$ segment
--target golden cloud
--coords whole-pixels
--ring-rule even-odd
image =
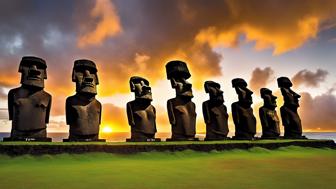
[[[195,38],[196,42],[201,43],[207,43],[214,48],[219,46],[228,47],[236,47],[240,44],[239,38],[243,35],[246,37],[245,42],[255,42],[255,50],[263,50],[269,48],[273,48],[273,54],[278,55],[300,47],[308,40],[316,37],[318,32],[319,20],[317,17],[309,17],[302,20],[298,20],[296,24],[291,28],[292,32],[291,32],[286,28],[273,32],[270,31],[266,28],[261,28],[252,24],[247,23],[243,23],[230,29],[225,29],[222,31],[213,26],[202,30],[197,34]]]
[[[98,18],[98,22],[93,30],[89,31],[87,31],[78,38],[78,46],[82,48],[83,47],[85,47],[89,45],[99,45],[105,40],[109,37],[115,36],[117,34],[121,32],[122,28],[121,26],[119,17],[114,6],[111,1],[107,0],[96,0],[95,5],[91,12],[91,16],[94,20]]]

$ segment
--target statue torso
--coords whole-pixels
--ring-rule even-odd
[[[247,108],[246,108],[242,106],[237,102],[233,103],[232,106],[233,110],[235,107],[237,115],[237,116],[239,120],[234,121],[240,124],[235,125],[236,129],[236,133],[239,132],[247,133],[252,134],[254,135],[256,132],[256,119],[253,113],[253,109],[251,107]],[[235,119],[235,116],[234,117]]]
[[[280,134],[280,130],[279,125],[280,121],[278,116],[276,110],[274,110],[267,108],[263,106],[263,107],[260,108],[260,114],[266,115],[265,116],[265,120],[261,120],[262,126],[263,134],[267,134],[268,133],[273,134],[271,133],[279,135]],[[266,122],[267,124],[267,125],[262,123]],[[263,119],[262,116],[261,119]]]
[[[226,106],[224,104],[218,105],[213,105],[208,101],[206,101],[204,105],[205,106],[208,108],[209,115],[210,121],[211,122],[207,124],[207,130],[214,132],[218,134],[227,135],[229,131],[228,124],[228,115]]]
[[[97,135],[99,132],[99,128],[101,116],[101,106],[100,102],[95,99],[89,102],[78,98],[76,95],[71,97],[67,98],[66,105],[66,109],[67,123],[70,127],[70,135],[74,134],[75,135]]]
[[[291,132],[296,133],[301,135],[302,133],[302,129],[301,120],[297,112],[298,111],[294,111],[289,108],[285,106],[283,106],[280,108],[282,119],[283,119],[283,123],[285,127],[285,133],[286,131],[286,130],[290,130]],[[287,122],[289,123],[287,126]]]
[[[22,131],[29,131],[34,130],[45,129],[48,122],[49,115],[48,108],[50,111],[51,101],[51,95],[46,92],[42,90],[32,93],[27,89],[20,87],[19,88],[13,89],[9,92],[9,96],[13,97],[11,98],[14,102],[9,102],[12,106],[12,129]]]
[[[154,106],[150,104],[146,105],[148,104],[145,105],[136,101],[132,101],[127,104],[131,107],[133,113],[134,123],[135,125],[131,127],[131,130],[137,132],[141,132],[147,134],[155,134],[156,132],[156,127],[155,118],[156,120],[155,110]]]
[[[173,112],[175,117],[176,124],[172,126],[172,131],[175,133],[180,134],[184,134],[188,136],[194,136],[196,132],[196,116],[195,105],[191,100],[186,102],[181,100],[177,98],[169,99],[169,103],[171,103],[173,108]]]

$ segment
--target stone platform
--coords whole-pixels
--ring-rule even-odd
[[[255,147],[259,147],[269,149],[275,149],[281,147],[295,146],[319,148],[331,148],[336,149],[336,143],[332,140],[268,140],[244,141],[224,140],[226,141],[201,141],[167,142],[118,142],[110,143],[88,142],[73,142],[61,143],[55,142],[51,143],[45,142],[0,142],[0,154],[5,154],[13,156],[28,154],[35,155],[68,153],[69,154],[76,154],[96,152],[124,154],[132,154],[142,152],[151,152],[155,151],[158,152],[169,151],[173,152],[177,151],[190,150],[206,152],[214,150],[219,151],[237,149],[249,149]]]

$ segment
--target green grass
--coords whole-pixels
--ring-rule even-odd
[[[318,141],[327,141],[322,139],[321,140],[305,139],[301,140],[289,139],[282,139],[280,140],[253,140],[255,141],[247,140],[234,140],[212,141],[186,141],[168,142],[162,141],[164,142],[0,142],[0,146],[3,145],[42,145],[40,144],[47,145],[86,145],[90,144],[101,145],[141,145],[145,144],[156,145],[175,145],[196,144],[222,144],[243,143],[283,143],[297,141],[313,142]]]
[[[249,150],[236,150],[220,152],[214,151],[209,153],[189,151],[177,152],[159,152],[143,153],[132,155],[121,155],[101,153],[96,153],[76,155],[62,154],[63,155],[24,156],[12,157],[0,155],[0,188],[6,189],[17,188],[52,189],[73,188],[85,188],[89,189],[112,188],[124,189],[133,188],[177,189],[182,188],[190,189],[197,188],[205,189],[210,188],[270,188],[274,189],[307,188],[336,188],[336,150],[295,147],[287,147],[274,150],[268,150],[261,148],[253,148]]]

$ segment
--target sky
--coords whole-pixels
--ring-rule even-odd
[[[79,0],[1,0],[0,8],[0,132],[9,132],[11,127],[7,111],[7,94],[10,89],[20,86],[20,75],[17,71],[21,57],[30,55],[37,56],[46,60],[48,67],[48,78],[45,82],[45,90],[52,95],[53,101],[48,132],[67,132],[69,128],[65,123],[65,99],[75,93],[75,85],[71,80],[73,62],[77,59],[89,59],[95,62],[98,68],[99,85],[97,98],[103,105],[102,123],[101,128],[107,131],[126,132],[130,130],[127,122],[125,105],[135,97],[130,91],[128,82],[130,77],[135,75],[147,78],[151,84],[153,96],[153,104],[157,111],[157,126],[159,132],[170,132],[170,127],[166,110],[166,101],[176,95],[167,79],[164,66],[168,61],[178,59],[186,62],[192,75],[189,80],[193,84],[194,98],[197,114],[197,133],[205,132],[205,127],[201,107],[202,102],[209,98],[203,87],[204,81],[211,80],[220,83],[224,92],[225,105],[228,106],[230,131],[234,131],[230,106],[238,99],[230,81],[237,77],[245,79],[253,93],[253,106],[257,122],[257,130],[262,131],[257,111],[263,103],[259,93],[260,88],[267,87],[278,97],[278,108],[282,106],[283,100],[276,83],[276,78],[283,76],[291,78],[294,85],[293,90],[301,95],[299,113],[301,117],[304,131],[336,131],[336,65],[336,1],[332,0],[321,1],[317,0],[211,0]]]

